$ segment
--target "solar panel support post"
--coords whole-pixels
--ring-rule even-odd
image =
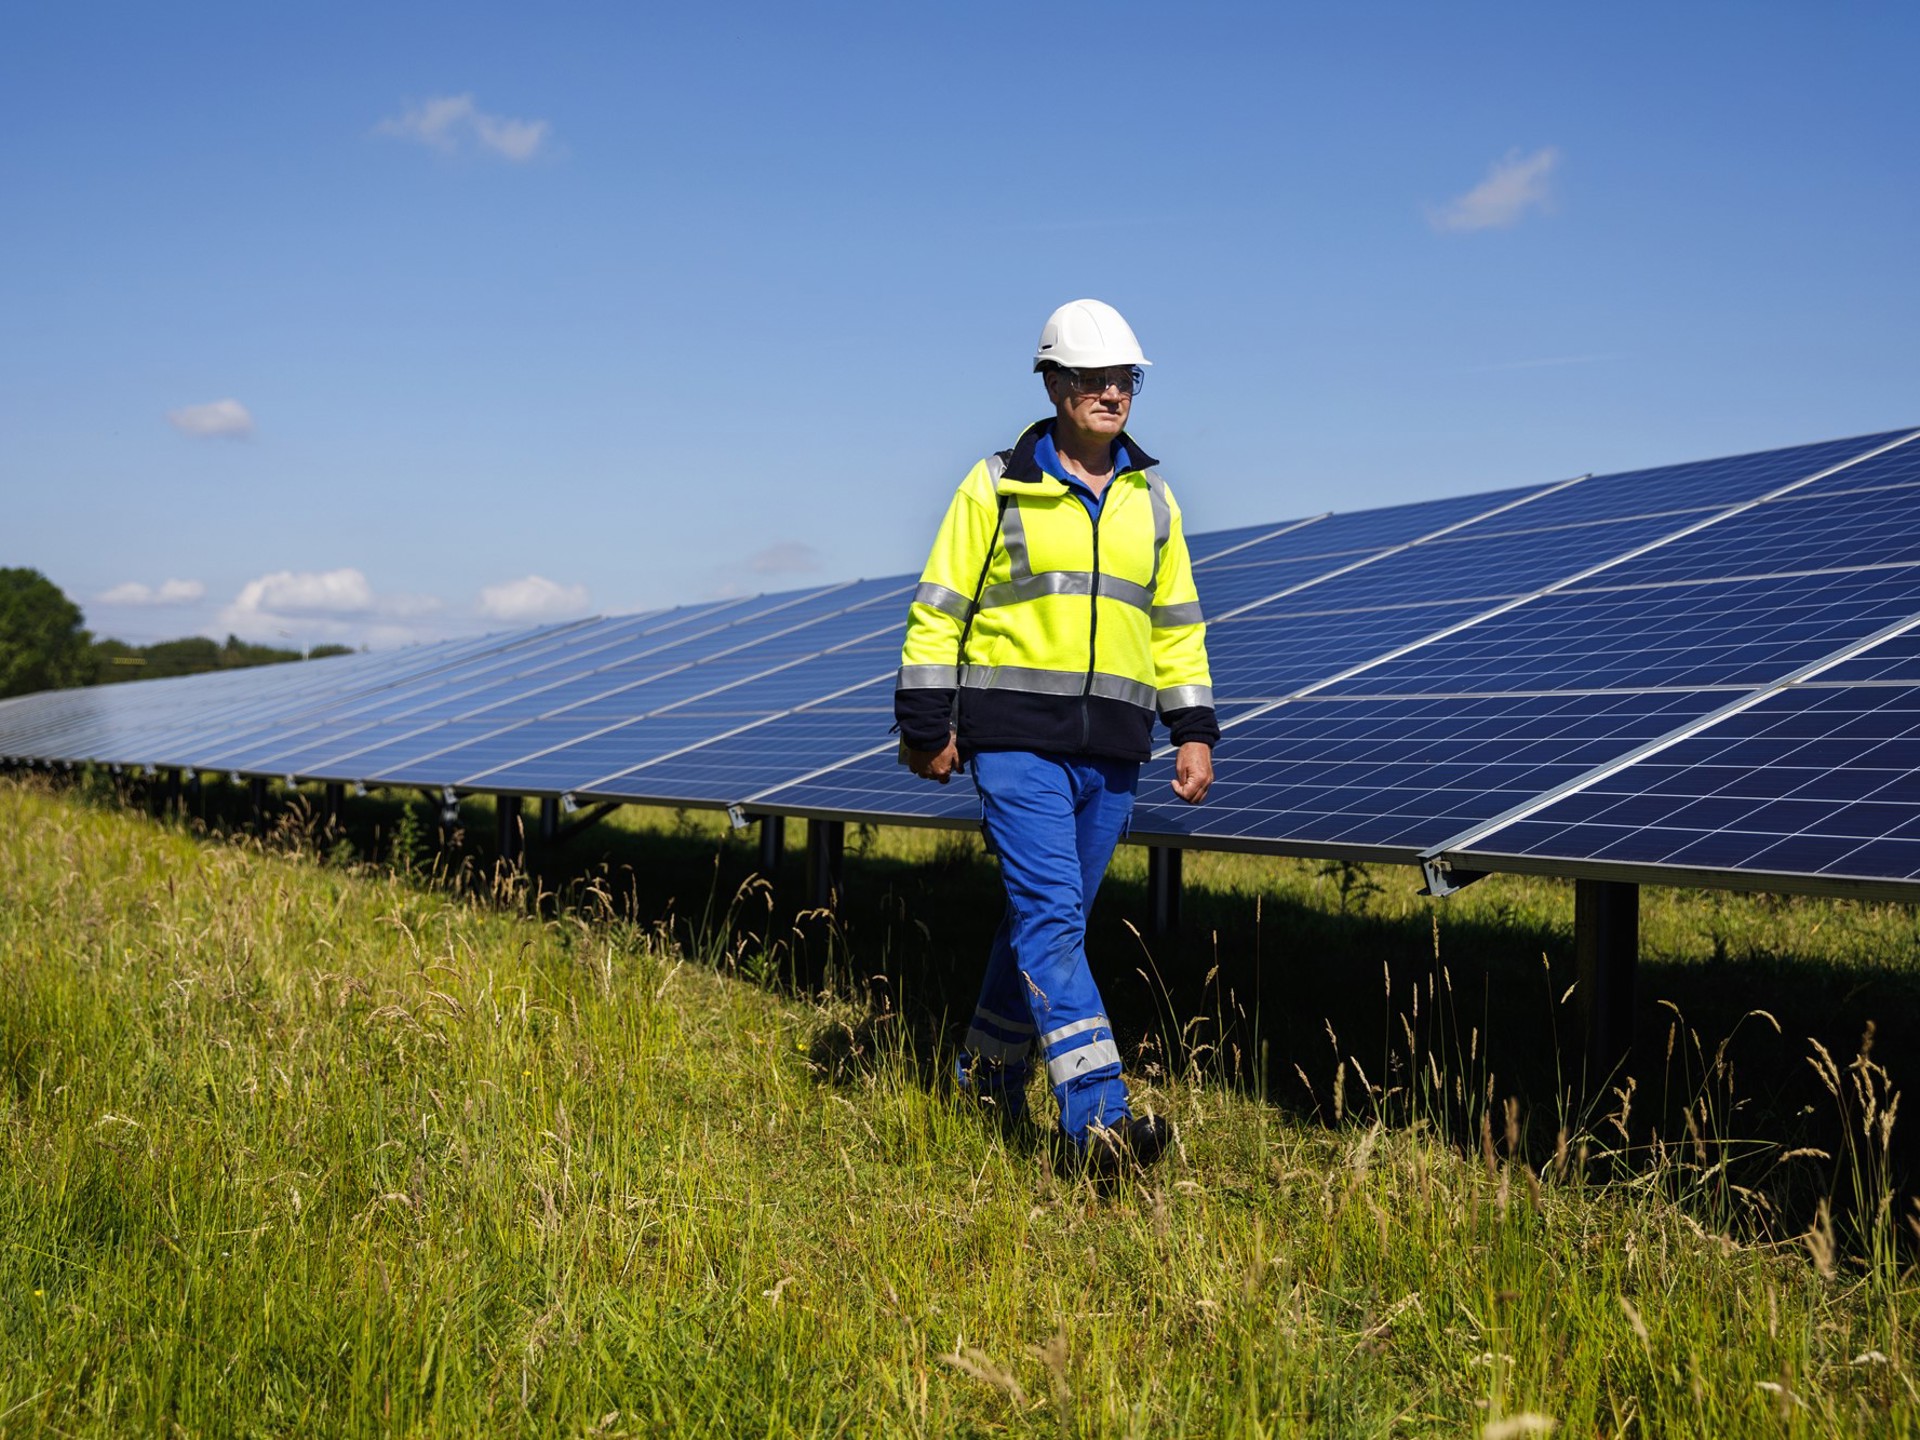
[[[843,893],[845,821],[809,819],[807,834],[807,886],[809,905],[818,910],[835,910]]]
[[[330,836],[337,833],[343,826],[344,794],[344,784],[337,782],[329,782],[324,786],[322,804],[322,833]]]
[[[265,776],[256,775],[249,779],[249,810],[252,827],[257,834],[264,834],[266,829],[268,783]]]
[[[169,817],[176,817],[181,814],[183,807],[183,796],[181,771],[177,768],[169,768],[166,773],[162,800],[163,814]]]
[[[1149,846],[1148,851],[1148,888],[1150,933],[1158,937],[1172,936],[1180,927],[1182,889],[1183,850],[1167,846]]]
[[[785,838],[785,816],[769,814],[759,818],[757,871],[770,885],[774,883],[783,858]]]
[[[439,845],[443,850],[451,846],[460,821],[458,797],[452,786],[444,786],[439,791],[423,788],[422,792],[427,798],[429,804],[437,806],[437,830]]]
[[[539,817],[539,837],[543,846],[551,845],[557,841],[560,827],[561,805],[559,797],[550,795],[541,797]]]
[[[1576,879],[1575,945],[1578,989],[1586,1049],[1587,1071],[1590,1085],[1602,1083],[1627,1059],[1633,1040],[1633,991],[1638,958],[1638,885],[1624,882]]]
[[[522,796],[502,794],[495,797],[497,851],[501,861],[509,866],[518,865],[523,851]]]
[[[620,801],[608,801],[595,804],[557,831],[557,840],[562,843],[597,824],[622,806]]]

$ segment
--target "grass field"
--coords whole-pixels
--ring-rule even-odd
[[[10,1434],[1627,1435],[1920,1435],[1915,1363],[1920,1287],[1897,1103],[1920,1018],[1915,915],[1903,907],[1646,892],[1643,1039],[1632,1076],[1583,1087],[1567,1046],[1570,902],[1564,886],[1496,878],[1436,905],[1399,875],[1220,856],[1191,859],[1185,940],[1149,945],[1122,922],[1142,914],[1139,854],[1118,859],[1092,945],[1145,1102],[1176,1121],[1179,1147],[1148,1180],[1103,1191],[1057,1170],[1038,1130],[1003,1134],[940,1080],[994,915],[992,870],[968,837],[892,831],[856,834],[840,920],[786,915],[749,881],[751,849],[700,815],[623,813],[534,878],[482,884],[484,853],[435,872],[415,814],[367,800],[344,841],[317,844],[290,825],[268,845],[156,820],[103,794],[0,779],[0,1431]]]

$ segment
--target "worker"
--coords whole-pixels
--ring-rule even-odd
[[[1201,803],[1212,783],[1212,749],[1218,738],[1202,618],[1178,504],[1126,424],[1150,362],[1118,310],[1090,298],[1063,305],[1046,320],[1034,360],[1055,413],[1026,428],[1012,447],[973,465],[948,507],[911,605],[895,698],[902,757],[917,776],[942,784],[970,769],[989,847],[998,857],[1007,901],[958,1065],[961,1088],[1013,1122],[1024,1118],[1031,1060],[1043,1059],[1071,1156],[1097,1176],[1153,1164],[1171,1138],[1164,1118],[1132,1113],[1116,1040],[1085,952],[1086,920],[1114,848],[1127,829],[1157,713],[1177,749],[1172,789],[1186,803]]]

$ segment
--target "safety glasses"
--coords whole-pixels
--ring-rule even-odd
[[[1082,370],[1061,366],[1059,372],[1070,392],[1081,395],[1103,395],[1110,387],[1119,389],[1124,395],[1137,396],[1143,387],[1145,376],[1144,369],[1136,365]]]

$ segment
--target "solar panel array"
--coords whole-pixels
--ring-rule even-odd
[[[1165,753],[1148,767],[1133,835],[1159,843],[1429,864],[1434,870],[1517,869],[1903,893],[1920,875],[1920,459],[1920,431],[1903,431],[1737,457],[1195,536],[1191,543],[1208,629],[1223,736],[1213,797],[1200,808],[1171,799]],[[978,817],[970,786],[931,787],[898,766],[887,727],[911,576],[898,576],[289,666],[38,695],[0,702],[0,758],[158,766],[300,779],[707,806],[838,819],[968,825]]]

